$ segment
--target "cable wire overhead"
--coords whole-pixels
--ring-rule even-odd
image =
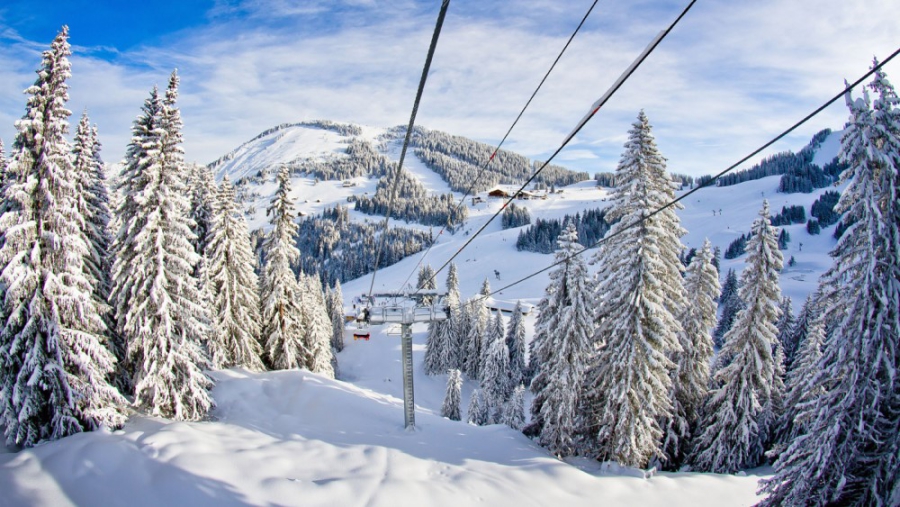
[[[409,123],[402,148],[390,196],[387,213],[384,222],[384,228],[375,259],[368,297],[371,300],[380,260],[387,236],[389,222],[405,157],[409,144],[417,113],[439,37],[449,4],[450,0],[443,0],[421,76]]]
[[[605,236],[592,244],[573,254],[542,269],[534,272],[518,280],[493,291],[482,298],[486,298],[517,285],[568,261],[628,230],[641,224],[645,221],[680,202],[701,189],[711,185],[730,172],[782,139],[833,104],[893,59],[900,54],[900,47],[882,61],[852,83],[845,85],[844,89],[787,129],[738,161],[715,175],[709,180],[694,188],[663,206],[609,235]]]
[[[608,101],[634,73],[646,59],[668,35],[697,1],[692,0],[672,23],[664,30],[658,34],[654,38],[644,50],[620,76],[600,99],[592,105],[591,110],[581,119],[577,125],[556,150],[529,179],[525,181],[517,191],[513,192],[511,197],[503,204],[497,212],[493,214],[481,228],[474,234],[435,272],[433,279],[457,257],[464,249],[470,245],[475,238],[483,232],[486,228],[505,208],[522,191],[536,178]]]
[[[589,8],[544,76],[502,138],[487,160],[482,166],[471,183],[451,216],[458,216],[465,200],[480,181],[483,173],[494,159],[519,121],[538,93],[590,15],[599,0],[594,0]],[[433,239],[410,274],[400,286],[401,291],[420,267],[437,240]],[[441,228],[436,237],[438,239],[451,224],[448,215],[448,222]]]

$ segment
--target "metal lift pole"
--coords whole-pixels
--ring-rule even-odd
[[[414,394],[413,371],[412,348],[412,339],[411,322],[405,322],[401,324],[401,349],[403,378],[404,410],[405,428],[409,429],[415,427],[415,411]]]

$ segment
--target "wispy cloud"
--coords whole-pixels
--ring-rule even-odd
[[[187,158],[206,163],[274,124],[319,118],[386,126],[406,123],[437,12],[437,2],[350,0],[294,3],[283,0],[222,1],[208,13],[208,25],[167,36],[165,42],[121,52],[84,51],[74,56],[70,108],[77,112],[86,107],[100,127],[107,160],[120,159],[130,136],[130,125],[153,83],[162,85],[175,66],[182,76],[181,100]],[[873,56],[890,54],[900,43],[893,20],[900,19],[900,5],[886,0],[763,1],[748,3],[710,0],[699,3],[563,154],[560,163],[591,172],[613,170],[621,152],[624,135],[642,107],[653,123],[657,140],[673,171],[695,174],[718,172],[807,113],[840,89],[843,78],[854,78],[867,70]],[[489,142],[498,142],[592,1],[513,0],[500,3],[453,0],[420,110],[418,124]],[[680,12],[686,2],[663,0],[600,3],[508,142],[508,147],[535,158],[546,157],[645,45]],[[12,121],[25,110],[21,90],[31,82],[40,57],[30,42],[3,37],[0,44],[0,137],[12,140]],[[773,150],[797,148],[822,127],[841,127],[847,114],[836,106]],[[888,75],[900,84],[900,64],[891,64]]]

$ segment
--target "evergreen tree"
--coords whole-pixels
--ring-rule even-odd
[[[467,423],[480,426],[488,423],[488,412],[489,408],[481,390],[475,390],[472,394],[467,410]]]
[[[524,427],[525,423],[524,401],[525,389],[524,385],[519,384],[514,390],[509,401],[505,406],[503,418],[502,422],[511,428],[516,430],[520,430]]]
[[[463,380],[460,370],[451,368],[448,372],[448,378],[446,392],[441,411],[441,416],[456,421],[462,420],[460,412],[461,406],[461,389]]]
[[[488,278],[485,278],[482,284],[482,286],[479,293],[480,295],[486,297],[490,296],[491,292],[491,287]]]
[[[715,346],[719,348],[723,347],[723,339],[725,335],[732,327],[737,314],[744,308],[744,303],[740,298],[738,294],[739,284],[736,273],[733,269],[729,269],[726,275],[726,280],[722,287],[722,292],[719,299],[719,303],[722,309],[718,324],[713,334]]]
[[[594,451],[600,460],[614,460],[626,466],[644,467],[652,458],[660,456],[663,433],[659,423],[672,415],[672,407],[669,398],[672,383],[669,373],[676,365],[668,358],[680,351],[678,336],[683,330],[675,316],[685,305],[681,263],[677,255],[684,249],[679,239],[684,234],[674,207],[662,208],[674,200],[674,184],[666,174],[665,160],[657,150],[648,120],[642,111],[632,128],[617,170],[617,186],[607,218],[620,221],[610,230],[611,240],[601,245],[595,261],[603,267],[598,274],[595,342],[601,345],[591,367],[586,385],[587,422],[584,426],[595,441]]]
[[[66,81],[70,76],[68,29],[65,25],[43,57],[37,80],[25,91],[29,96],[24,117],[16,123],[17,134],[9,170],[15,176],[7,181],[0,227],[4,240],[0,250],[0,279],[3,325],[0,331],[0,423],[10,444],[33,446],[45,440],[55,440],[81,431],[120,426],[124,421],[124,399],[106,380],[114,369],[115,359],[105,346],[105,327],[85,265],[90,254],[90,245],[85,233],[85,220],[75,207],[80,198],[70,146],[66,138],[70,113],[65,107],[68,97]]]
[[[325,305],[325,294],[319,278],[315,276],[301,274],[298,283],[297,298],[300,306],[301,320],[301,329],[303,333],[304,362],[302,366],[314,373],[318,373],[333,379],[336,373],[336,362],[331,348],[332,329]]]
[[[716,323],[716,304],[720,291],[717,271],[712,263],[713,256],[710,243],[706,240],[702,248],[693,258],[688,266],[685,281],[685,291],[687,295],[687,303],[679,317],[683,330],[679,337],[682,351],[675,356],[676,368],[673,372],[671,399],[673,406],[673,414],[666,422],[664,442],[665,466],[672,471],[680,467],[689,450],[688,446],[697,423],[702,405],[707,396],[710,373],[710,362],[713,355],[713,344],[711,332]]]
[[[503,408],[512,392],[513,386],[510,381],[509,352],[505,342],[503,322],[499,311],[490,322],[485,336],[487,349],[481,383],[481,389],[489,408],[488,412],[489,424],[502,422]]]
[[[569,223],[558,239],[559,249],[555,257],[559,265],[550,275],[550,284],[547,288],[542,312],[538,319],[544,337],[536,354],[542,358],[532,385],[532,391],[535,395],[531,411],[536,428],[530,431],[538,435],[538,441],[555,455],[562,457],[575,454],[574,443],[579,392],[584,379],[585,364],[590,351],[590,339],[593,331],[592,314],[593,302],[586,265],[582,257],[574,255],[582,249],[577,240],[577,234],[574,224]]]
[[[792,336],[796,321],[793,314],[793,307],[791,298],[785,295],[780,303],[781,316],[777,322],[776,327],[778,331],[777,338],[777,344],[785,358],[783,365],[786,368],[787,347],[791,344]]]
[[[488,327],[489,311],[482,297],[476,296],[468,300],[468,331],[465,342],[466,372],[470,379],[475,380],[481,380],[482,376],[482,370],[484,365],[485,333]]]
[[[340,281],[336,280],[333,288],[327,293],[326,298],[327,310],[332,323],[332,335],[331,344],[335,352],[341,352],[344,348],[344,339],[345,321],[343,297]]]
[[[747,266],[742,275],[742,284],[739,294],[748,306],[738,313],[734,326],[725,336],[713,382],[714,387],[704,408],[700,426],[702,430],[697,439],[692,464],[698,470],[720,473],[731,473],[758,465],[768,445],[774,420],[780,413],[783,385],[776,362],[777,329],[775,325],[780,317],[779,304],[781,300],[778,276],[783,260],[777,245],[777,231],[770,223],[767,200],[753,226],[753,233],[748,244]]]
[[[200,420],[214,404],[208,392],[214,382],[202,371],[210,366],[199,342],[207,336],[209,316],[198,293],[198,283],[192,275],[199,259],[191,243],[193,236],[183,159],[180,113],[176,105],[178,81],[177,74],[173,71],[165,97],[160,97],[155,87],[143,107],[143,112],[134,123],[132,141],[128,148],[120,186],[121,200],[117,212],[119,228],[113,247],[116,254],[111,297],[120,334],[126,342],[128,363],[132,370],[135,404],[144,408],[152,415],[181,420]]]
[[[6,157],[4,145],[2,139],[0,139],[0,196],[5,195],[5,190],[6,185],[8,166],[8,161]]]
[[[784,411],[780,420],[778,434],[776,440],[776,450],[782,451],[799,436],[805,433],[814,407],[818,399],[824,392],[821,386],[814,385],[811,380],[816,378],[818,372],[821,367],[822,349],[825,337],[823,320],[819,318],[810,323],[808,334],[802,343],[795,362],[795,367],[787,374],[784,401]]]
[[[512,385],[517,385],[525,382],[526,364],[525,356],[526,350],[525,340],[526,338],[526,333],[521,301],[517,301],[513,314],[508,324],[506,338],[506,344],[509,351],[510,377]]]
[[[428,327],[428,334],[423,367],[427,375],[436,375],[444,373],[449,369],[450,363],[450,331],[449,321],[445,320],[430,321]]]
[[[199,262],[195,265],[194,275],[197,280],[201,301],[212,314],[213,298],[209,276],[208,246],[214,233],[215,208],[217,199],[218,191],[212,172],[208,167],[195,164],[187,165],[190,218],[193,224],[194,237],[192,241],[195,251],[199,256]],[[216,334],[215,325],[210,325],[210,337]]]
[[[296,262],[299,256],[299,252],[295,245],[297,226],[294,222],[293,205],[290,199],[290,175],[286,166],[282,166],[277,176],[278,189],[267,211],[273,228],[265,239],[263,246],[266,262],[263,272],[261,291],[262,319],[263,325],[262,340],[270,366],[275,369],[289,369],[305,367],[308,353],[303,342],[302,310],[297,299],[299,288],[298,283],[291,268],[291,263]]]
[[[430,265],[426,264],[420,270],[418,274],[417,288],[430,291],[437,289],[436,280],[436,274]],[[429,297],[422,298],[427,305],[433,304],[433,298]]]
[[[900,201],[900,111],[896,94],[882,71],[876,71],[872,87],[879,96],[871,110],[867,93],[855,102],[848,92],[846,97],[851,116],[843,134],[840,158],[849,166],[842,175],[842,182],[849,183],[835,208],[855,224],[848,228],[833,251],[834,265],[822,278],[824,317],[828,330],[819,369],[809,385],[823,390],[811,410],[803,432],[775,462],[775,476],[761,484],[764,492],[771,493],[762,505],[897,505],[900,483],[898,428],[900,424],[900,381],[896,375],[900,364],[897,345],[900,340]]]
[[[261,360],[262,350],[259,342],[260,326],[258,278],[254,270],[254,258],[246,223],[242,215],[236,207],[234,188],[225,175],[218,194],[214,211],[210,240],[206,251],[209,261],[209,279],[212,296],[212,315],[215,332],[207,343],[213,366],[218,369],[239,366],[255,371],[263,371],[264,367]]]
[[[784,343],[785,359],[785,367],[787,371],[791,370],[797,354],[802,344],[806,338],[812,321],[816,319],[818,315],[815,299],[813,295],[809,295],[805,301],[787,339]]]
[[[464,346],[467,333],[467,326],[468,318],[464,314],[459,288],[457,269],[455,263],[450,263],[446,282],[447,294],[446,303],[450,311],[447,322],[449,338],[448,355],[449,353],[448,367],[465,371],[465,350]]]

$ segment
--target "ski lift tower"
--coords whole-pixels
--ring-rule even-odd
[[[405,428],[411,428],[415,427],[415,417],[412,350],[412,334],[411,327],[413,323],[418,322],[428,323],[448,319],[449,309],[446,305],[446,294],[433,291],[419,291],[413,294],[403,293],[383,293],[373,294],[367,303],[368,323],[373,324],[401,324],[401,359],[403,374],[404,410]],[[385,301],[380,305],[373,304],[375,300]]]

